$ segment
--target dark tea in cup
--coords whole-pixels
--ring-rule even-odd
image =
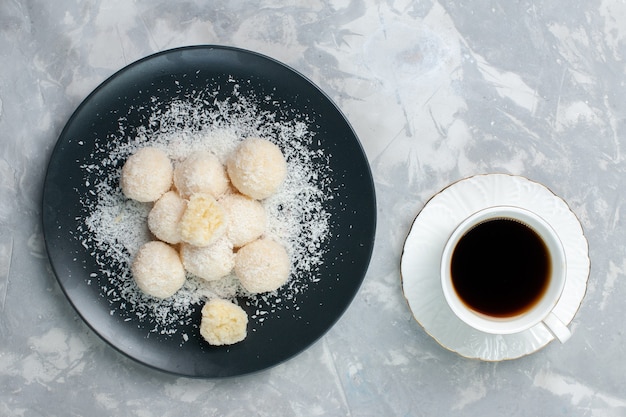
[[[463,303],[469,308],[485,315],[501,318],[507,318],[522,314],[533,308],[544,295],[549,285],[552,270],[549,250],[540,236],[529,226],[517,220],[509,218],[495,218],[475,225],[460,238],[453,251],[450,268],[451,279],[455,291]]]

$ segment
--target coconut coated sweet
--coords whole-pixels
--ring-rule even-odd
[[[244,246],[236,253],[234,270],[242,285],[247,291],[253,294],[273,291],[279,288],[286,283],[290,273],[290,259],[284,247],[272,239],[266,238],[259,239]]]
[[[267,221],[265,209],[260,202],[244,195],[236,193],[226,195],[218,201],[228,215],[228,219],[226,229],[226,235],[232,243],[234,247],[240,247],[257,239],[265,232]]]
[[[131,266],[131,271],[134,279],[137,285],[143,292],[156,298],[165,299],[175,294],[184,284],[186,277],[184,269],[177,251],[167,244],[159,241],[151,241],[143,245],[139,250]]]
[[[180,251],[181,259],[185,270],[194,275],[207,281],[215,281],[227,275],[233,270],[235,262],[235,256],[232,245],[227,239],[223,238],[209,246],[201,247],[188,244],[182,244]]]
[[[149,229],[158,239],[171,244],[176,244],[181,241],[180,226],[180,222],[186,208],[186,202],[174,191],[169,191],[156,201],[148,216],[148,225]]]
[[[181,241],[197,246],[207,246],[218,240],[225,233],[226,221],[226,214],[222,208],[215,199],[209,194],[201,193],[203,194],[194,194],[190,197],[180,222]]]
[[[204,151],[193,154],[180,163],[176,165],[173,175],[174,185],[182,197],[188,198],[195,193],[207,193],[217,198],[227,190],[229,183],[224,167],[219,160],[213,153],[207,151]]]
[[[126,197],[141,202],[154,202],[170,189],[172,184],[173,168],[170,160],[166,153],[159,149],[150,147],[140,149],[128,158],[122,169],[120,183],[123,192]]]
[[[248,317],[245,311],[240,307],[224,299],[210,299],[203,307],[201,313],[202,315],[200,327],[200,331],[201,335],[209,344],[218,346],[223,345],[230,345],[244,340],[247,334],[247,329]]]
[[[270,141],[258,138],[251,138],[242,142],[227,161],[227,173],[233,185],[239,192],[257,200],[261,200],[273,195],[284,181],[287,171],[286,161],[279,147]]]

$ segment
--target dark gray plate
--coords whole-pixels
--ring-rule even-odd
[[[104,82],[84,100],[69,120],[59,138],[50,160],[43,190],[43,226],[49,258],[62,289],[83,320],[101,337],[120,352],[148,366],[179,375],[194,377],[222,377],[246,374],[271,367],[298,354],[320,338],[338,319],[353,299],[365,275],[373,247],[376,218],[375,194],[369,165],[357,137],[346,119],[326,95],[303,76],[281,63],[256,53],[234,48],[214,46],[195,46],[165,51],[145,58],[122,69]],[[191,338],[183,345],[178,338],[149,333],[150,320],[110,313],[116,301],[102,295],[98,281],[106,278],[98,274],[98,266],[94,258],[77,237],[77,219],[85,218],[85,209],[81,204],[81,196],[91,191],[84,180],[83,164],[92,162],[95,142],[115,135],[121,115],[127,118],[125,125],[141,126],[151,112],[149,104],[154,96],[163,103],[196,90],[210,89],[225,97],[232,93],[231,77],[249,82],[239,84],[240,93],[273,98],[258,103],[261,109],[276,111],[276,102],[283,108],[278,117],[288,120],[293,117],[310,116],[316,141],[332,157],[327,161],[320,161],[331,174],[331,187],[337,190],[325,209],[331,214],[331,236],[321,269],[316,273],[320,281],[310,285],[298,301],[298,314],[268,314],[263,323],[242,342],[228,347],[211,347],[202,340],[196,324],[182,330]],[[199,321],[199,307],[193,313]]]

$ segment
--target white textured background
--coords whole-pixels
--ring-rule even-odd
[[[626,4],[620,0],[524,1],[338,1],[217,0],[213,1],[117,0],[1,0],[0,5],[0,416],[354,416],[626,416],[626,238],[621,212],[626,190],[625,162],[626,72]],[[287,63],[317,83],[344,111],[360,138],[371,163],[377,190],[379,218],[376,247],[369,272],[353,304],[333,329],[307,351],[280,366],[255,375],[224,380],[197,380],[175,377],[145,368],[115,352],[84,325],[62,294],[47,262],[41,227],[41,191],[49,155],[68,117],[93,88],[123,66],[157,51],[192,44],[224,44],[255,50]],[[399,273],[400,251],[411,221],[429,197],[454,180],[487,171],[520,174],[543,183],[567,201],[582,223],[589,241],[592,267],[586,299],[572,324],[573,337],[565,346],[554,343],[537,353],[512,362],[488,363],[464,359],[436,344],[413,319],[402,296]]]

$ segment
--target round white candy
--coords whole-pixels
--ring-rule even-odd
[[[265,239],[259,239],[244,246],[236,254],[234,270],[242,285],[247,291],[253,294],[273,291],[279,288],[287,281],[290,271],[290,262],[288,254],[283,246],[271,239],[263,238]]]
[[[246,139],[241,143],[227,161],[227,171],[231,181],[238,191],[252,198],[260,200],[268,197],[276,192],[286,177],[287,167],[285,159],[279,147],[268,140],[257,138]]]
[[[228,179],[224,168],[220,161],[213,153],[206,151],[202,151],[193,154],[177,165],[174,171],[174,184],[182,197],[187,198],[196,193],[207,193],[217,198],[227,190],[228,186]]]
[[[181,260],[186,271],[198,277],[208,281],[212,281],[217,280],[227,275],[232,271],[235,261],[235,256],[232,245],[227,239],[223,238],[209,246],[201,247],[188,244],[182,244],[180,250]]]
[[[257,239],[263,234],[266,228],[267,221],[265,209],[262,204],[258,201],[238,193],[226,194],[219,202],[228,216],[226,231],[226,235],[232,243],[234,247],[240,247]]]
[[[171,161],[166,154],[161,150],[150,146],[140,149],[128,158],[122,169],[120,183],[123,192],[126,197],[142,202],[151,202],[155,201],[171,188],[173,172]]]
[[[213,299],[206,302],[201,311],[202,315],[200,326],[200,332],[202,337],[211,345],[230,345],[244,340],[247,334],[247,329],[248,317],[245,311],[240,307],[224,299]]]
[[[183,286],[186,277],[184,269],[177,251],[165,243],[158,241],[152,241],[143,245],[139,250],[131,266],[131,271],[134,279],[139,288],[147,294],[162,299],[167,298],[173,295]]]
[[[197,246],[208,246],[224,235],[227,221],[226,214],[220,204],[209,194],[193,194],[189,199],[187,206],[182,216],[180,223],[181,240],[187,243]]]
[[[179,224],[186,207],[186,202],[174,191],[169,191],[156,201],[148,216],[148,225],[149,229],[158,239],[171,244],[176,244],[181,241],[181,237]]]

